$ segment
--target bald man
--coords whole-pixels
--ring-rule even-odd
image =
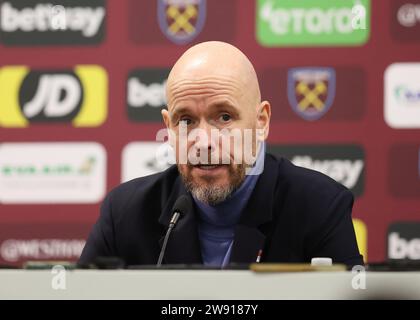
[[[116,256],[122,259],[126,265],[155,265],[160,257],[163,264],[203,265],[218,268],[225,268],[235,264],[247,264],[255,262],[310,262],[313,257],[329,257],[336,263],[343,263],[350,266],[364,264],[357,245],[351,218],[353,196],[346,188],[323,174],[295,166],[286,159],[275,157],[265,152],[265,144],[269,131],[271,107],[268,101],[262,101],[256,72],[248,58],[237,48],[227,43],[211,41],[198,44],[187,50],[173,66],[167,81],[167,110],[162,110],[163,120],[169,132],[169,140],[175,152],[176,164],[163,172],[124,183],[110,192],[102,204],[100,216],[89,237],[79,262],[83,265],[95,262],[98,257]],[[161,247],[175,210],[174,206],[183,194],[182,213],[168,238],[166,249]]]

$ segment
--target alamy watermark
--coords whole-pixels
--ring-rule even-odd
[[[54,290],[66,290],[66,270],[64,266],[62,265],[55,265],[51,270],[51,274],[53,275],[51,281],[51,288]]]
[[[354,290],[365,290],[366,288],[366,271],[364,266],[360,265],[355,265],[357,266],[353,266],[352,271],[351,271],[354,276],[352,278],[351,285]]]
[[[261,170],[255,170],[251,173],[251,168],[255,165],[257,157],[257,142],[263,141],[264,129],[240,129],[236,128],[232,129],[222,129],[212,128],[209,135],[206,130],[199,128],[195,128],[189,131],[186,124],[179,124],[177,132],[173,130],[163,129],[159,130],[156,135],[156,141],[162,143],[155,155],[158,164],[175,164],[175,160],[177,164],[200,165],[214,165],[241,164],[247,165],[246,174],[261,174]],[[168,153],[168,142],[172,149]],[[177,155],[177,161],[175,159],[173,152]]]
[[[354,30],[361,30],[359,29],[365,30],[366,28],[366,21],[367,11],[364,5],[362,5],[360,1],[357,1],[352,8],[351,13],[352,11],[352,19],[351,23],[353,31]]]

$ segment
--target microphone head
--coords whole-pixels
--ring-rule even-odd
[[[173,213],[177,212],[181,214],[182,215],[184,215],[191,210],[192,206],[191,198],[187,195],[181,195],[176,201],[173,207],[172,212]]]

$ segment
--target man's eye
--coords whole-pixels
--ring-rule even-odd
[[[191,124],[192,122],[192,120],[188,118],[183,118],[179,120],[179,124],[182,125],[180,124],[184,125],[188,125],[187,126]]]
[[[231,120],[232,119],[230,115],[228,114],[223,114],[220,116],[220,120],[223,122],[227,122]]]

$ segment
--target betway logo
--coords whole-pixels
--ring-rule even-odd
[[[23,240],[11,239],[3,242],[0,248],[0,254],[2,259],[9,262],[15,262],[24,259],[66,259],[70,260],[79,258],[85,244],[85,240],[79,239],[37,239]]]
[[[84,6],[76,7],[69,7],[55,6],[50,3],[40,3],[32,7],[27,7],[20,9],[13,7],[12,2],[4,2],[0,8],[1,30],[5,32],[13,32],[17,31],[26,32],[31,32],[35,31],[42,32],[67,30],[80,32],[84,37],[89,38],[93,37],[97,34],[104,19],[106,11],[104,7],[96,7],[96,8]]]
[[[335,180],[341,183],[349,189],[354,188],[361,174],[364,164],[364,160],[342,160],[338,159],[330,160],[318,160],[314,159],[310,156],[296,156],[292,158],[292,161],[295,165],[318,171],[325,174],[329,176]]]
[[[388,237],[388,257],[391,259],[403,259],[420,260],[420,238],[414,238],[410,240],[405,239],[401,237],[398,232],[391,232]]]
[[[166,79],[161,83],[156,83],[146,84],[142,83],[140,79],[133,77],[128,80],[128,95],[127,99],[129,104],[133,107],[143,107],[149,105],[149,106],[159,108],[166,104],[166,94],[165,96]]]

